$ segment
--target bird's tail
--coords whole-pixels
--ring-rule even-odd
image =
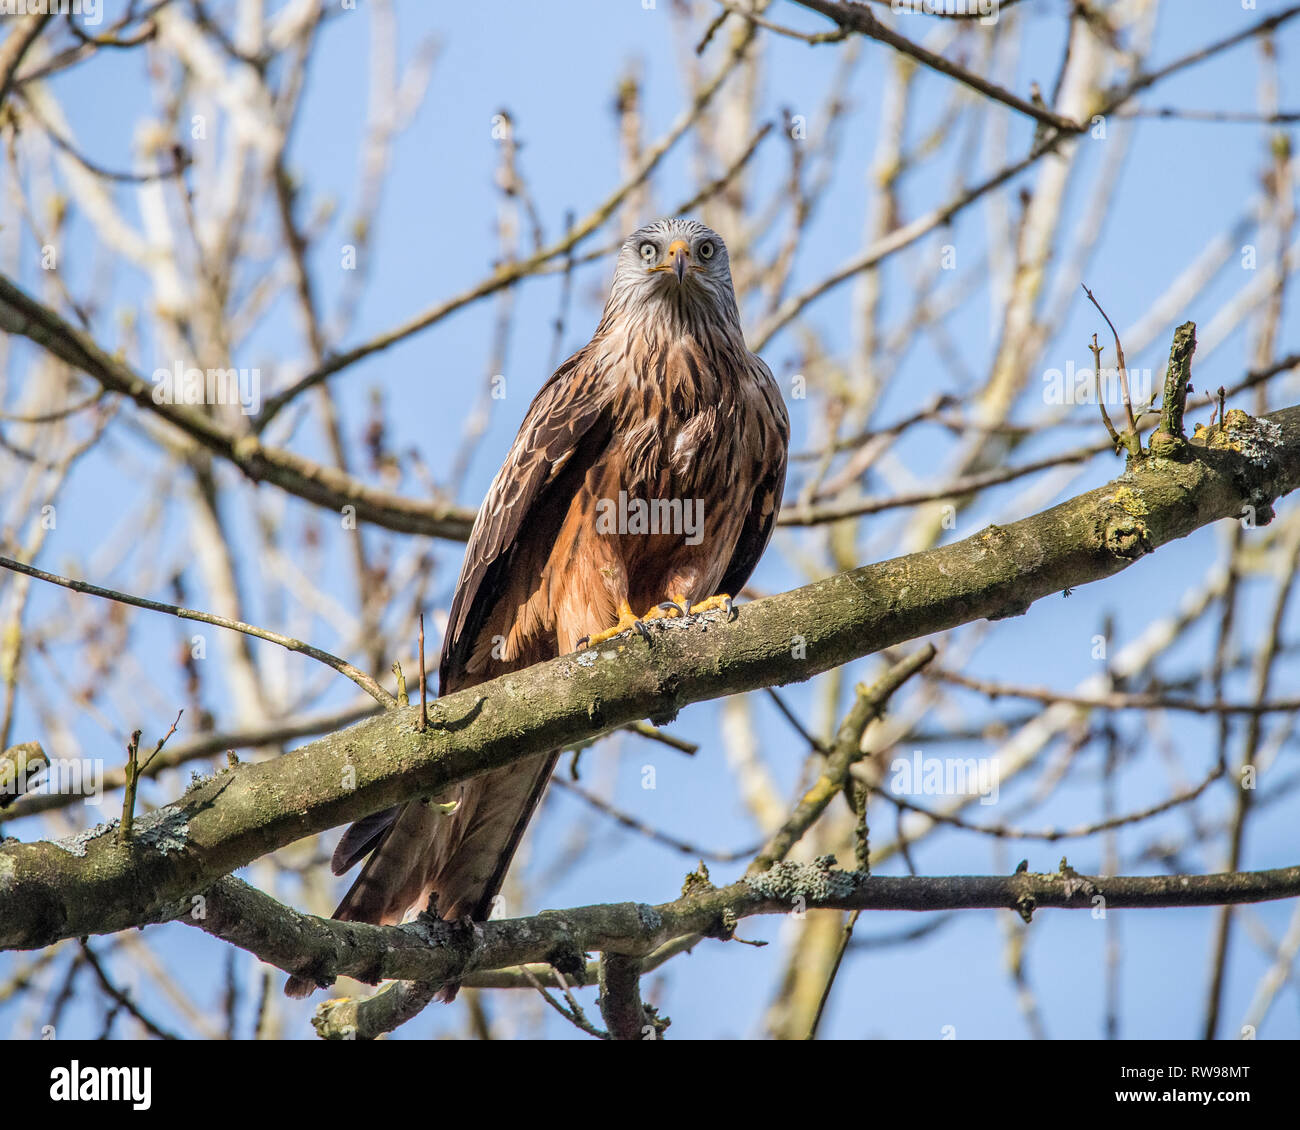
[[[357,822],[344,835],[331,863],[336,873],[342,873],[368,852],[372,853],[334,914],[334,919],[382,925],[400,923],[411,912],[425,910],[436,895],[436,912],[441,918],[485,920],[490,914],[518,844],[544,791],[559,753],[551,752],[481,775],[430,801],[416,801]],[[308,996],[318,985],[312,977],[292,976],[285,985],[285,994],[298,998]],[[456,986],[447,986],[439,996],[446,1001],[455,998]]]

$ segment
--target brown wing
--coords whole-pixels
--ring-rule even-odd
[[[754,431],[752,458],[760,469],[756,479],[757,484],[749,511],[718,591],[734,596],[744,587],[770,540],[782,502],[788,459],[789,425],[788,415],[778,387],[766,365],[756,356],[753,361],[760,371],[762,379],[754,382],[759,427]]]
[[[492,483],[475,522],[451,607],[440,663],[440,693],[445,693],[473,647],[480,627],[500,593],[520,538],[552,539],[559,529],[542,529],[527,521],[531,515],[544,513],[553,519],[563,518],[563,509],[542,505],[545,494],[565,470],[576,471],[574,464],[590,465],[604,449],[610,436],[612,388],[583,350],[568,360],[544,385],[531,404],[507,458]]]
[[[552,510],[537,505],[563,469],[574,464],[589,464],[604,447],[609,435],[609,394],[599,372],[588,363],[585,351],[579,351],[554,373],[533,400],[505,461],[493,481],[473,527],[450,610],[440,664],[440,695],[451,690],[477,635],[503,584],[520,535],[546,542],[556,530],[524,528],[527,517]],[[331,866],[335,875],[347,872],[381,843],[400,810],[400,806],[362,818],[345,831],[332,855]]]

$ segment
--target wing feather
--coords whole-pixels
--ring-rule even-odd
[[[440,666],[440,693],[444,693],[473,646],[479,628],[499,591],[516,543],[521,537],[542,538],[555,532],[537,529],[527,519],[542,512],[541,501],[562,470],[568,472],[593,462],[610,438],[613,385],[605,379],[586,348],[561,365],[534,398],[505,461],[491,484],[472,530],[450,611]]]
[[[749,454],[760,467],[749,511],[718,591],[735,596],[744,586],[770,541],[781,506],[787,467],[789,432],[789,419],[780,390],[765,363],[751,355],[760,377],[751,385],[758,400],[757,418],[761,424],[753,434],[754,451]]]

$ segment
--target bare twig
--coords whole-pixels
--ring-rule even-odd
[[[0,555],[0,567],[81,593],[235,631],[267,641],[317,660],[349,678],[385,707],[394,707],[398,702],[370,676],[342,659],[312,645],[256,626],[207,613],[141,597],[133,596],[86,582],[59,576]]]

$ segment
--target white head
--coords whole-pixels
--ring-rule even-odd
[[[609,301],[605,310],[605,320],[627,316],[667,328],[724,331],[740,328],[726,245],[716,233],[699,222],[688,219],[662,219],[638,229],[624,241],[617,260]]]

